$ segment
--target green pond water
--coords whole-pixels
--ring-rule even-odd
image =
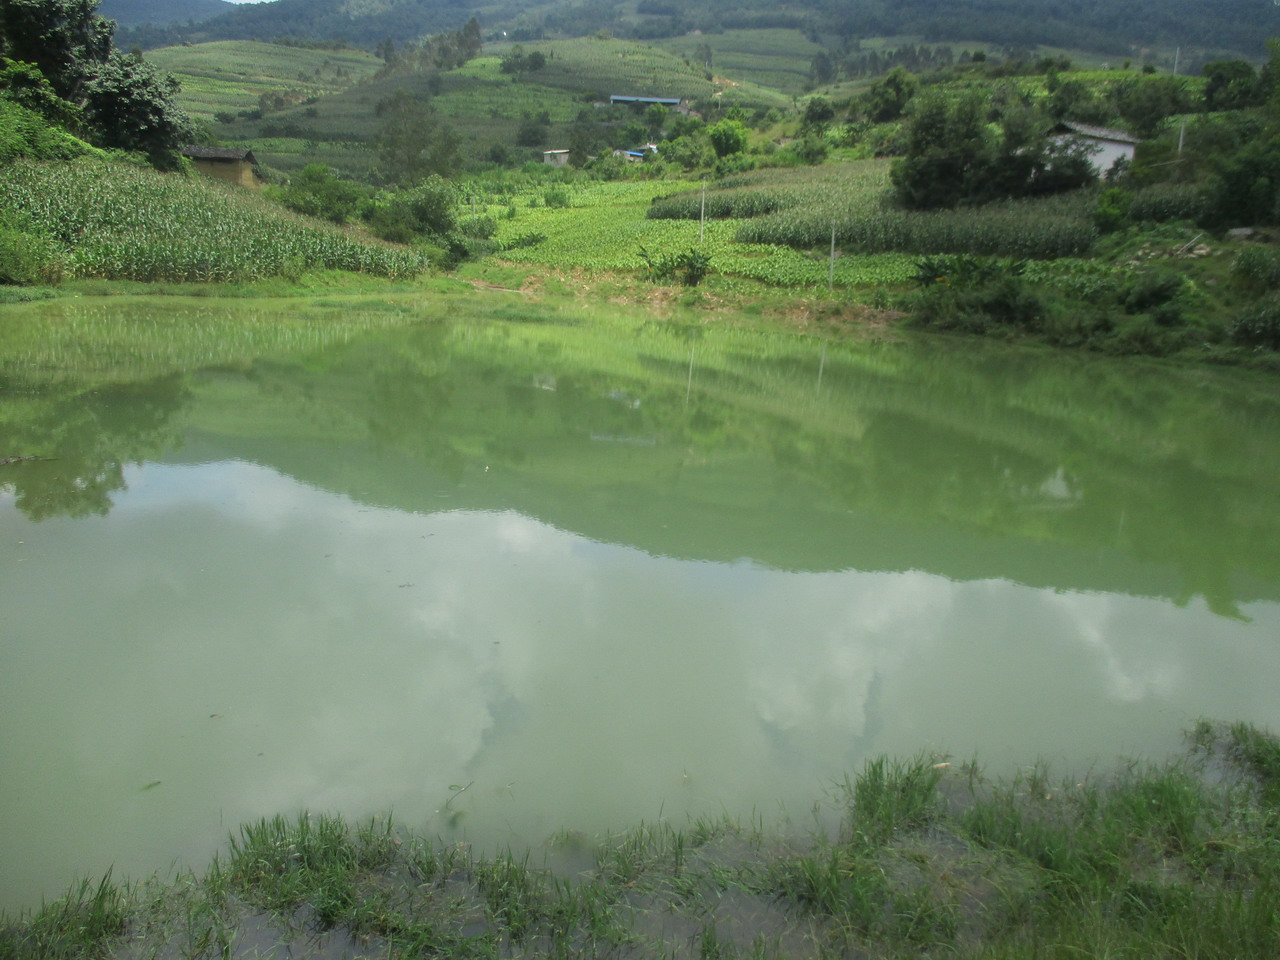
[[[826,786],[874,755],[940,750],[1000,772],[1043,757],[1072,770],[1176,750],[1182,730],[1200,715],[1280,725],[1280,382],[1238,371],[1174,368],[951,341],[832,342],[734,327],[732,316],[674,318],[462,294],[451,297],[293,302],[87,299],[0,308],[0,457],[50,457],[0,467],[0,909],[27,907],[108,866],[135,877],[183,863],[200,867],[241,821],[308,808],[360,817],[388,811],[418,830],[485,845],[538,844],[563,828],[595,833],[708,813],[806,825]]]

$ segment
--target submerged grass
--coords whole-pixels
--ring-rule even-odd
[[[1039,763],[1010,780],[992,781],[974,764],[955,764],[922,755],[903,761],[879,757],[836,787],[829,800],[838,823],[832,831],[802,839],[727,818],[694,821],[681,829],[661,820],[589,843],[591,859],[569,874],[546,865],[552,853],[589,844],[580,834],[563,834],[546,850],[479,855],[465,845],[432,843],[381,817],[352,827],[336,816],[299,814],[244,825],[205,874],[127,886],[110,877],[77,883],[63,898],[15,918],[0,918],[0,959],[259,956],[264,929],[292,956],[734,958],[891,957],[1062,957],[1273,958],[1280,954],[1280,840],[1276,830],[1280,740],[1255,726],[1201,723],[1190,733],[1187,754],[1162,764],[1127,763],[1103,775],[1057,780]]]

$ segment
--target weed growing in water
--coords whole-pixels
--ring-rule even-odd
[[[1121,956],[1274,959],[1280,952],[1280,844],[1276,840],[1280,741],[1256,727],[1205,723],[1192,730],[1189,757],[1158,765],[1129,763],[1106,775],[1058,781],[1039,763],[1007,782],[988,782],[975,763],[945,765],[921,756],[902,762],[878,757],[834,791],[842,825],[833,838],[821,833],[800,846],[753,823],[748,829],[726,818],[693,821],[685,832],[658,821],[596,843],[594,866],[567,879],[531,865],[528,853],[480,857],[463,845],[434,844],[378,818],[351,828],[334,816],[279,817],[246,825],[203,877],[187,874],[130,888],[111,879],[78,883],[66,896],[29,915],[0,919],[0,960],[175,956],[199,958],[234,957],[244,928],[337,937],[368,956],[466,958],[724,958]],[[1217,778],[1205,773],[1215,759],[1224,767]]]

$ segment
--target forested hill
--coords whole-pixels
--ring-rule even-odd
[[[771,0],[564,0],[534,7],[516,0],[276,0],[266,3],[237,6],[194,28],[135,28],[120,39],[145,46],[220,39],[273,39],[286,36],[315,41],[344,41],[371,48],[393,37],[399,42],[456,28],[475,15],[488,33],[503,30],[519,40],[586,35],[605,30],[616,36],[649,39],[731,29],[783,27],[804,29],[815,41],[845,49],[863,37],[914,35],[928,41],[987,42],[1016,47],[1053,46],[1120,57],[1134,55],[1149,46],[1193,48],[1206,53],[1234,53],[1257,59],[1265,54],[1265,38],[1280,34],[1280,6],[1269,0],[897,0],[801,0],[779,4]],[[125,5],[143,5],[161,0],[103,0],[104,15],[124,17],[113,11]],[[222,0],[182,0],[181,6]]]
[[[235,5],[224,0],[102,0],[97,9],[100,16],[116,21],[119,27],[130,27],[147,24],[167,24],[205,21],[234,9]]]

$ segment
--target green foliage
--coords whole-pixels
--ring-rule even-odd
[[[836,113],[830,101],[823,97],[812,97],[806,104],[802,119],[803,128],[825,129],[826,125],[835,119]]]
[[[921,287],[912,310],[912,320],[917,324],[939,330],[955,330],[971,333],[987,333],[1000,329],[1020,332],[1030,332],[1042,328],[1048,312],[1047,303],[1037,290],[1022,277],[1023,265],[1018,262],[985,261],[966,256],[930,258],[918,264],[917,282]]]
[[[953,102],[934,89],[918,96],[908,126],[905,156],[895,163],[891,174],[898,203],[910,209],[936,209],[1013,197],[1041,195],[1078,188],[1092,182],[1094,175],[1084,146],[1070,141],[1053,141],[1046,134],[1049,124],[1036,110],[1014,101],[1002,108],[998,135],[988,127],[986,106],[978,92],[970,91]]]
[[[1139,137],[1147,138],[1155,134],[1165,119],[1175,114],[1188,112],[1192,106],[1190,94],[1185,79],[1176,77],[1156,77],[1145,76],[1130,78],[1112,87],[1110,91],[1110,98],[1119,114]]]
[[[377,138],[378,151],[384,177],[390,181],[404,185],[413,185],[431,174],[448,175],[457,164],[460,139],[448,126],[439,120],[433,106],[398,89],[388,98],[379,102],[375,112],[382,122]]]
[[[97,66],[108,61],[112,50],[114,23],[96,15],[97,0],[0,0],[0,32],[6,57],[35,65],[62,99],[76,103],[81,97],[84,85],[94,74]]]
[[[338,178],[329,167],[323,164],[308,164],[283,187],[269,188],[269,194],[291,210],[338,224],[348,223],[365,216],[374,192],[371,187]]]
[[[916,829],[930,822],[940,811],[941,799],[936,789],[942,778],[942,771],[923,755],[904,763],[880,756],[866,762],[851,786],[846,779],[844,794],[846,809],[844,830],[851,841],[858,846],[877,846],[885,844],[897,833]]]
[[[41,115],[0,97],[0,165],[10,162],[20,157],[36,160],[66,160],[96,152],[88,145],[55,126],[51,126]]]
[[[1208,217],[1214,224],[1226,226],[1280,223],[1280,132],[1274,132],[1248,143],[1222,163],[1217,176],[1210,187],[1210,206]]]
[[[1280,256],[1273,250],[1259,244],[1250,244],[1239,251],[1232,264],[1232,277],[1245,291],[1256,294],[1280,288]]]
[[[1133,194],[1125,189],[1113,187],[1102,191],[1099,195],[1093,219],[1099,230],[1104,233],[1114,232],[1127,224],[1133,200]]]
[[[73,130],[79,130],[83,122],[83,115],[80,108],[58,96],[52,85],[34,65],[0,57],[0,97],[41,115],[48,122]]]
[[[863,99],[863,111],[872,122],[883,123],[898,119],[903,115],[907,105],[919,90],[919,82],[914,76],[901,67],[895,67],[887,76],[873,84]]]
[[[103,162],[80,161],[73,164],[41,164],[19,161],[6,168],[6,189],[0,196],[0,215],[9,213],[40,225],[65,254],[68,276],[116,279],[195,281],[245,281],[274,276],[294,276],[306,270],[339,269],[395,278],[417,275],[426,264],[419,254],[393,249],[284,213],[278,206],[249,192],[200,179],[158,174],[146,169]]]
[[[705,129],[693,132],[665,142],[661,145],[661,155],[664,160],[678,165],[687,172],[712,166],[716,159],[715,150]]]
[[[1061,208],[1037,206],[1031,200],[1006,205],[923,212],[904,211],[862,212],[835,221],[837,244],[863,252],[945,253],[1017,256],[1027,258],[1047,258],[1078,255],[1092,248],[1097,230],[1088,218]],[[759,218],[741,226],[736,237],[742,242],[773,243],[804,248],[817,247],[829,240],[833,219],[818,212],[795,211]]]
[[[1220,60],[1207,63],[1201,69],[1202,74],[1208,80],[1203,93],[1205,108],[1210,111],[1239,109],[1260,104],[1264,98],[1264,89],[1252,64],[1243,60]]]
[[[549,188],[543,195],[543,200],[546,206],[550,208],[566,208],[570,206],[571,202],[569,192],[561,188]]]
[[[170,78],[159,74],[138,56],[125,56],[112,49],[114,23],[96,15],[97,0],[0,0],[0,32],[7,57],[35,64],[58,98],[82,106],[95,143],[101,146],[146,152],[156,163],[175,163],[174,151],[188,135],[189,120],[175,103],[177,84]],[[29,96],[36,91],[28,76],[21,84]]]
[[[708,127],[706,133],[717,157],[722,158],[741,152],[746,148],[748,137],[748,131],[742,123],[736,120],[726,119]]]
[[[816,165],[822,163],[828,155],[830,149],[826,141],[821,137],[811,133],[790,145],[790,150],[803,162],[810,165]]]
[[[1139,223],[1146,222],[1163,223],[1183,220],[1198,222],[1205,217],[1209,209],[1209,202],[1202,187],[1195,184],[1175,184],[1169,183],[1152,185],[1138,190],[1133,194],[1128,209],[1128,220]]]
[[[176,104],[178,85],[171,77],[159,73],[139,57],[113,52],[94,72],[84,85],[85,116],[97,133],[96,140],[101,146],[143,152],[158,162],[173,162],[173,155],[190,136],[190,121]]]
[[[1242,346],[1256,350],[1280,351],[1280,299],[1271,297],[1238,317],[1231,327],[1230,334],[1232,341]]]
[[[65,266],[61,252],[53,242],[42,236],[0,225],[0,284],[25,285],[55,285],[62,280]]]
[[[124,935],[132,906],[129,889],[114,881],[109,871],[95,884],[84,878],[73,885],[64,896],[44,905],[23,923],[11,928],[0,914],[0,956],[7,960],[78,960],[82,958],[110,956]]]
[[[677,279],[685,286],[697,286],[702,280],[710,269],[711,258],[709,254],[696,248],[690,248],[674,255],[651,254],[642,245],[637,254],[646,266],[646,274],[650,280],[659,282]]]

